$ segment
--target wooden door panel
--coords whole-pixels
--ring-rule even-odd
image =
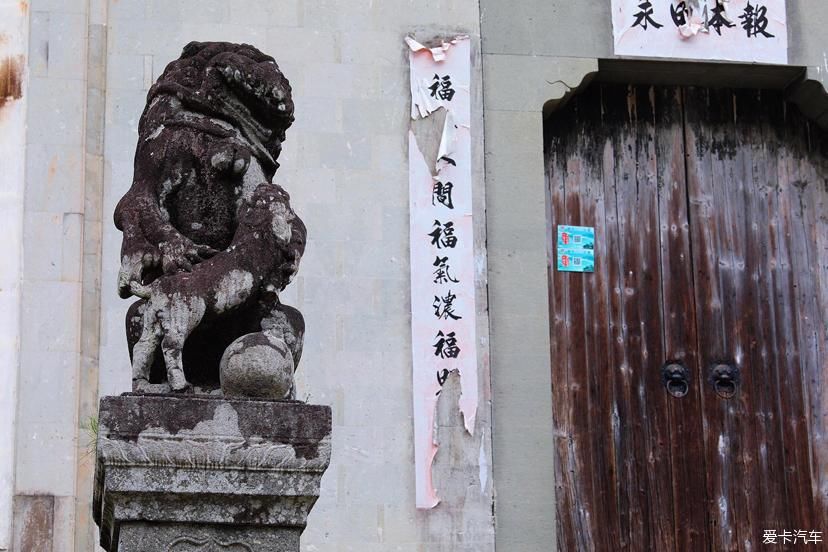
[[[631,406],[630,428],[636,461],[636,471],[644,484],[639,483],[638,491],[647,495],[640,503],[647,509],[641,517],[643,540],[631,539],[632,548],[646,544],[646,549],[669,550],[674,546],[674,532],[672,470],[670,454],[670,429],[668,421],[668,403],[671,399],[662,385],[661,370],[666,358],[663,327],[663,308],[658,169],[656,154],[656,131],[657,113],[666,107],[657,104],[654,89],[647,87],[630,87],[627,92],[627,109],[622,111],[630,120],[616,150],[616,166],[622,166],[621,176],[616,170],[615,188],[620,239],[619,270],[621,277],[620,295],[623,299],[623,314],[619,337],[623,337],[626,359],[615,367],[621,378],[625,398]]]
[[[747,198],[753,193],[745,181],[743,145],[738,142],[735,99],[730,90],[688,89],[685,97],[688,168],[688,192],[694,254],[699,358],[703,374],[704,441],[706,445],[708,509],[710,513],[710,533],[717,550],[736,550],[762,534],[759,498],[760,481],[751,479],[759,474],[752,461],[759,456],[751,423],[743,427],[742,422],[750,419],[757,402],[753,391],[757,378],[756,370],[744,360],[754,355],[754,336],[755,305],[750,296],[753,289],[748,263],[755,257],[747,253]],[[719,363],[733,365],[739,370],[740,386],[735,396],[729,399],[720,398],[713,390],[710,382],[713,367]]]
[[[778,345],[774,329],[775,317],[773,302],[773,265],[771,253],[774,233],[770,224],[777,209],[775,198],[779,145],[774,137],[771,119],[783,105],[779,96],[771,106],[760,91],[740,91],[732,93],[731,102],[734,107],[734,140],[736,169],[741,176],[737,184],[746,218],[744,230],[745,240],[745,302],[739,315],[745,348],[737,360],[744,364],[746,376],[743,381],[744,401],[750,406],[746,416],[752,417],[752,449],[746,454],[751,472],[748,502],[754,509],[751,542],[757,542],[765,528],[788,527],[791,521],[787,508],[782,455],[784,448],[784,435],[778,422],[779,402],[776,398],[778,373],[775,368]],[[766,484],[765,479],[778,484]]]
[[[686,218],[682,135],[680,127],[680,95],[676,89],[659,95],[647,87],[600,86],[586,91],[561,115],[547,137],[550,237],[559,223],[596,227],[596,273],[587,275],[559,273],[550,266],[550,311],[552,315],[553,369],[560,541],[563,550],[673,550],[677,541],[692,549],[703,544],[704,524],[678,527],[675,516],[691,519],[705,515],[677,501],[674,492],[700,493],[690,480],[702,457],[698,445],[673,464],[673,451],[685,453],[687,424],[699,423],[699,418],[673,406],[660,381],[668,344],[674,359],[694,361],[680,342],[685,334],[693,335],[691,290],[673,286],[664,300],[662,270],[678,273],[690,271]],[[661,227],[674,230],[665,246],[677,257],[663,257]],[[685,404],[690,412],[698,391],[695,387]],[[681,418],[678,433],[671,430],[670,418]],[[665,307],[673,318],[665,332]],[[662,135],[668,147],[659,154]]]
[[[572,546],[585,550],[601,549],[608,543],[609,535],[601,531],[602,520],[606,517],[602,512],[607,498],[601,491],[612,492],[616,487],[609,483],[610,472],[598,467],[605,465],[605,450],[592,438],[606,431],[606,425],[595,427],[605,421],[605,417],[584,415],[592,406],[602,404],[607,392],[606,381],[596,381],[594,374],[599,374],[605,364],[598,359],[591,363],[587,360],[595,355],[599,337],[587,333],[585,324],[583,279],[562,278],[550,273],[553,280],[550,297],[552,320],[551,332],[560,337],[553,341],[552,356],[557,367],[555,387],[567,396],[567,400],[555,403],[557,468],[558,480],[567,482],[558,486],[559,513],[558,518],[559,533],[569,533]],[[551,211],[549,220],[556,220],[569,211],[580,221],[582,188],[597,189],[591,182],[596,178],[592,170],[584,173],[585,165],[580,155],[586,134],[574,132],[571,136],[554,136],[549,163],[555,169],[549,173],[548,183]],[[567,474],[578,472],[584,465],[597,466],[583,477],[569,478]],[[584,113],[567,112],[567,126],[575,126]],[[601,303],[586,305],[589,310],[601,310]],[[591,203],[586,199],[583,204],[590,210]],[[594,209],[582,216],[595,216]],[[612,531],[613,526],[603,526],[607,532]]]
[[[813,352],[820,337],[809,321],[821,317],[815,300],[818,283],[811,269],[808,252],[817,248],[804,220],[802,190],[819,187],[817,173],[804,174],[813,168],[808,152],[808,125],[794,110],[786,108],[781,95],[764,91],[686,90],[689,216],[693,233],[699,352],[707,379],[715,362],[730,362],[739,368],[741,381],[736,397],[722,400],[708,383],[703,394],[707,452],[707,483],[714,550],[741,550],[759,545],[763,529],[814,528],[816,523],[810,461],[809,398],[804,390],[825,361]]]
[[[817,129],[800,114],[785,111],[784,116],[790,120],[788,129],[800,129],[799,137],[786,140],[800,145],[797,158],[801,177],[790,182],[798,182],[792,189],[795,195],[794,224],[794,235],[807,245],[804,257],[796,259],[794,265],[800,297],[801,354],[807,368],[802,374],[803,398],[808,403],[807,422],[809,426],[811,467],[810,474],[814,513],[814,525],[828,531],[828,384],[828,283],[828,137],[825,132]]]
[[[823,384],[828,378],[828,141],[777,93],[597,84],[575,97],[546,126],[551,334],[559,550],[744,550],[760,548],[764,530],[828,530],[828,392]],[[596,261],[594,274],[561,273],[554,270],[556,227],[560,224],[594,226],[596,231]],[[688,395],[676,399],[665,391],[660,371],[667,361],[683,364],[690,376]],[[738,367],[738,391],[728,399],[717,394],[711,378],[716,364]]]
[[[683,91],[679,88],[655,88],[657,110],[655,143],[657,150],[659,212],[662,276],[663,318],[665,361],[677,361],[689,369],[691,390],[685,397],[667,401],[673,488],[676,550],[699,551],[708,549],[707,522],[706,508],[698,506],[707,504],[706,487],[698,483],[705,480],[705,449],[703,440],[698,437],[702,434],[702,416],[701,391],[704,383],[696,352],[695,299],[687,284],[693,282],[693,269],[686,187],[686,180]]]
[[[828,380],[817,379],[821,364],[823,373],[828,358],[819,354],[818,350],[825,352],[825,326],[819,327],[813,322],[821,318],[816,297],[820,282],[814,269],[816,244],[810,225],[817,229],[816,219],[826,217],[828,211],[814,212],[815,203],[824,202],[826,173],[820,166],[819,144],[825,134],[810,124],[797,110],[779,109],[775,112],[783,117],[773,127],[784,129],[780,142],[777,195],[778,207],[777,242],[784,253],[776,263],[779,274],[776,305],[781,311],[777,325],[785,340],[785,353],[778,364],[781,395],[783,431],[785,435],[785,468],[792,523],[804,527],[812,527],[819,522],[825,529],[828,524],[828,511],[825,503],[816,504],[812,479],[811,447],[825,448],[819,433],[812,432],[808,388],[813,385],[820,387]],[[815,405],[819,415],[828,404]],[[823,501],[827,490],[823,488]]]

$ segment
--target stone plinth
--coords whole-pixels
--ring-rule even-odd
[[[117,397],[104,397],[100,406],[94,505],[94,517],[100,528],[100,543],[108,552],[290,552],[299,550],[299,537],[305,526],[307,516],[318,497],[321,478],[330,461],[331,408],[292,401],[272,401],[185,396],[127,394]]]

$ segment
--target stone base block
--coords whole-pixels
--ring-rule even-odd
[[[171,523],[125,522],[120,525],[119,539],[121,543],[118,552],[145,552],[152,551],[175,552],[282,552],[299,550],[301,529],[292,528],[273,528],[249,526],[228,526],[222,525]]]
[[[299,537],[318,495],[321,478],[330,461],[331,408],[292,401],[225,399],[220,397],[126,394],[119,397],[104,397],[100,406],[95,489],[93,506],[103,548],[110,552],[225,552],[286,552],[299,550]]]

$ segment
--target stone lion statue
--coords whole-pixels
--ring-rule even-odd
[[[196,390],[235,396],[294,398],[294,373],[301,356],[305,323],[299,311],[280,302],[279,295],[296,273],[306,242],[306,228],[291,207],[288,192],[272,182],[287,129],[295,119],[291,88],[274,59],[250,45],[213,42],[192,42],[185,47],[179,59],[170,63],[149,92],[140,122],[132,186],[115,208],[115,224],[123,233],[118,289],[121,298],[138,297],[128,310],[126,328],[133,369],[133,391],[178,392]]]

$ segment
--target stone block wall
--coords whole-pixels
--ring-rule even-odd
[[[130,185],[139,118],[149,86],[189,40],[248,41],[276,58],[295,89],[297,122],[289,132],[277,179],[292,195],[294,206],[309,226],[309,242],[299,276],[283,297],[304,312],[308,327],[304,356],[298,373],[300,398],[334,408],[334,457],[303,542],[305,551],[493,551],[493,475],[498,481],[497,526],[499,550],[548,551],[554,544],[554,493],[545,266],[546,248],[541,137],[543,106],[599,71],[598,59],[612,58],[607,0],[601,2],[456,0],[0,0],[0,233],[7,247],[0,265],[0,550],[94,551],[96,532],[90,516],[92,458],[87,427],[96,415],[98,396],[120,393],[131,386],[122,319],[129,303],[116,298],[115,286],[120,236],[112,224],[113,206]],[[429,512],[414,510],[406,136],[409,130],[408,61],[402,38],[412,32],[419,41],[468,32],[473,44],[475,193],[481,400],[476,436],[467,436],[452,403],[459,383],[450,377],[439,405],[435,480],[444,502]],[[828,73],[824,49],[828,2],[789,2],[790,64],[804,67],[822,98]],[[23,87],[9,94],[10,60],[22,60]],[[483,166],[483,59],[486,71],[486,202]],[[496,403],[491,409],[490,357]],[[491,357],[489,349],[489,295],[491,299]],[[496,427],[492,462],[492,424]]]
[[[308,225],[308,246],[296,281],[284,292],[283,301],[303,311],[307,324],[305,351],[298,372],[299,398],[334,407],[333,458],[302,543],[307,551],[382,550],[488,550],[494,545],[490,486],[447,502],[431,513],[414,509],[409,288],[407,131],[409,124],[408,59],[403,37],[419,29],[424,38],[464,31],[478,37],[479,18],[476,1],[393,0],[374,3],[366,0],[218,1],[185,2],[120,0],[109,8],[105,160],[104,212],[109,214],[130,183],[137,123],[149,85],[190,39],[250,42],[275,58],[293,86],[297,122],[288,132],[275,181],[289,190],[294,207]],[[105,225],[103,236],[101,394],[117,393],[130,386],[122,323],[126,304],[114,295],[120,233]],[[455,461],[478,479],[481,433],[477,433],[473,454]],[[481,429],[489,446],[488,414],[481,412]],[[478,150],[482,142],[482,119],[477,128]],[[482,207],[482,177],[477,182]]]
[[[0,0],[0,233],[4,240],[3,258],[0,262],[0,550],[6,550],[10,547],[14,474],[15,429],[18,369],[21,331],[20,316],[22,277],[22,240],[24,209],[25,171],[25,135],[27,91],[25,82],[29,13],[17,1]]]
[[[478,2],[469,0],[34,0],[27,6],[30,23],[25,192],[18,209],[23,236],[21,339],[17,410],[13,550],[24,551],[31,541],[53,552],[95,550],[96,532],[90,513],[92,457],[86,452],[98,397],[129,390],[131,381],[123,324],[129,302],[118,299],[115,289],[121,236],[111,222],[115,204],[131,184],[138,123],[148,89],[169,61],[191,40],[249,42],[275,57],[293,85],[297,121],[288,133],[276,181],[286,188],[309,230],[309,242],[297,280],[284,292],[283,301],[302,309],[307,323],[305,350],[298,374],[299,398],[333,407],[333,460],[303,539],[304,551],[387,551],[492,550],[494,545],[486,294],[485,281],[482,93]],[[407,137],[409,126],[408,52],[402,38],[411,32],[420,40],[471,34],[475,53],[475,200],[478,212],[480,405],[476,435],[469,437],[449,400],[441,404],[437,435],[442,445],[434,470],[444,503],[428,513],[414,508],[414,490],[409,281]],[[460,384],[449,381],[446,397]]]
[[[53,543],[51,550],[72,550],[74,541],[77,467],[83,455],[78,407],[79,372],[81,364],[81,320],[84,220],[84,163],[86,86],[87,2],[13,2],[27,14],[28,48],[26,102],[25,167],[23,195],[21,297],[14,459],[13,504],[13,528],[10,535],[11,550],[43,549],[45,538]]]

